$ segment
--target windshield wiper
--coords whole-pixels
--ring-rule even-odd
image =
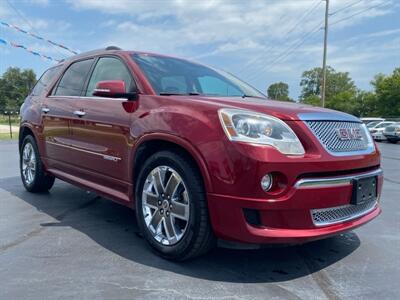
[[[158,94],[164,96],[179,95],[191,95],[195,96],[197,95],[201,95],[201,94],[196,92],[182,93],[174,93],[162,92]]]
[[[245,98],[257,98],[264,99],[262,97],[251,95],[244,94],[240,97]]]

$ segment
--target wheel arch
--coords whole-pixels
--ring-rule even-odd
[[[136,143],[131,159],[133,165],[132,176],[132,182],[136,182],[136,177],[146,159],[158,151],[167,150],[184,153],[191,159],[198,169],[202,177],[204,186],[207,192],[212,192],[212,186],[211,181],[205,161],[199,151],[190,143],[184,139],[173,135],[162,133],[163,134],[155,133],[153,134],[147,134],[141,137]]]
[[[21,124],[19,131],[19,140],[18,147],[19,145],[19,150],[21,150],[21,148],[23,141],[26,136],[30,135],[35,139],[36,143],[38,140],[32,128],[26,124],[22,125]]]

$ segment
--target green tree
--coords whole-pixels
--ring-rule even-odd
[[[357,94],[356,99],[356,113],[353,113],[356,115],[360,117],[376,116],[380,116],[379,107],[380,104],[376,95],[374,92],[367,91],[363,91],[359,90]]]
[[[319,96],[312,94],[311,94],[302,99],[301,100],[302,103],[315,106],[319,106],[321,103],[321,98]]]
[[[289,97],[289,87],[287,83],[282,82],[278,82],[270,85],[267,90],[267,94],[270,99],[272,99],[284,101],[292,101]]]
[[[300,85],[302,88],[300,99],[302,101],[310,96],[319,96],[321,93],[320,89],[321,85],[322,75],[322,68],[313,68],[313,69],[305,71],[302,74]],[[331,72],[332,73],[333,69],[329,66],[327,66],[327,78]]]
[[[391,75],[386,76],[382,74],[376,75],[374,79],[371,83],[374,87],[377,100],[378,104],[376,108],[376,112],[380,115],[388,117],[391,116],[396,117],[400,116],[400,68],[396,68]]]
[[[23,102],[25,98],[33,87],[36,81],[36,76],[33,70],[29,69],[22,70],[19,68],[10,67],[3,74],[0,80],[0,109],[10,109],[17,110]]]
[[[357,89],[353,81],[350,77],[348,72],[338,72],[328,65],[327,69],[326,94],[326,107],[352,113],[357,112]],[[320,96],[320,87],[322,79],[322,68],[315,68],[303,72],[300,84],[302,88],[300,99],[301,102],[308,104],[317,105],[321,105]]]

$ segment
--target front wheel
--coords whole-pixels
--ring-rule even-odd
[[[35,140],[32,136],[28,135],[23,140],[21,149],[20,154],[20,171],[21,177],[23,184],[27,191],[34,193],[48,191],[54,185],[55,177],[45,173],[44,167],[41,161],[37,145]]]
[[[146,161],[139,174],[136,187],[136,212],[139,226],[145,239],[158,254],[168,259],[183,261],[204,254],[213,246],[214,238],[209,220],[205,193],[199,172],[191,160],[184,155],[180,155],[167,151],[163,151],[155,154]]]

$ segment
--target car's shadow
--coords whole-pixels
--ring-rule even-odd
[[[281,282],[313,274],[339,261],[350,254],[359,247],[360,241],[355,233],[350,232],[328,239],[297,246],[291,246],[258,250],[234,250],[219,248],[204,256],[188,262],[178,263],[167,261],[158,257],[150,251],[143,239],[139,237],[134,212],[129,209],[68,184],[57,181],[50,193],[40,194],[31,194],[26,192],[21,185],[19,178],[14,177],[0,180],[0,188],[8,191],[34,207],[38,210],[53,217],[56,221],[36,225],[49,229],[55,226],[68,226],[85,234],[98,244],[112,252],[129,260],[145,265],[192,277],[215,281],[248,283],[269,282]]]

